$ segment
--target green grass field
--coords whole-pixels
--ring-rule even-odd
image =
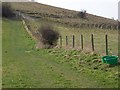
[[[101,56],[96,54],[89,53],[85,53],[81,51],[72,50],[56,49],[35,49],[35,47],[36,41],[33,40],[24,29],[24,28],[21,21],[14,21],[6,19],[3,19],[2,28],[3,28],[2,35],[2,60],[3,68],[2,66],[3,75],[2,80],[2,84],[3,88],[21,88],[19,87],[26,88],[62,88],[60,87],[67,88],[65,87],[70,88],[70,87],[77,88],[77,87],[82,88],[88,88],[109,87],[118,87],[118,67],[116,66],[112,67],[108,67],[108,65],[102,63],[101,60]]]

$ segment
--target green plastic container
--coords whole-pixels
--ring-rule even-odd
[[[118,64],[118,56],[103,56],[102,58],[102,62],[105,63],[109,64],[114,65]]]

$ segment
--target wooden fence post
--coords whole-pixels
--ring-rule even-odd
[[[81,47],[83,51],[83,35],[81,35]]]
[[[75,38],[73,34],[73,49],[75,45]]]
[[[62,36],[60,36],[60,47],[62,47]]]
[[[94,39],[93,34],[91,34],[91,38],[92,46],[92,51],[94,51]]]
[[[106,55],[108,55],[108,37],[109,36],[105,35],[105,39],[106,45]]]
[[[68,36],[66,36],[66,47],[68,44]]]

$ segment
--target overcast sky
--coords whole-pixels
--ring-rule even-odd
[[[118,3],[120,0],[34,0],[40,3],[46,4],[50,5],[64,8],[78,11],[85,10],[89,13],[94,14],[99,16],[108,17],[106,18],[111,18],[113,17],[114,19],[118,19]]]

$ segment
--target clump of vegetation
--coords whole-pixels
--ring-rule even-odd
[[[10,4],[5,2],[3,3],[2,4],[2,17],[10,18],[15,16],[15,13],[14,13],[12,8]]]
[[[83,10],[79,12],[78,15],[80,18],[85,19],[86,17],[86,10]]]
[[[54,29],[51,25],[45,24],[47,25],[42,25],[38,30],[40,37],[40,39],[39,39],[41,43],[46,47],[44,48],[51,48],[57,45],[57,41],[59,37],[59,33],[56,31]]]

